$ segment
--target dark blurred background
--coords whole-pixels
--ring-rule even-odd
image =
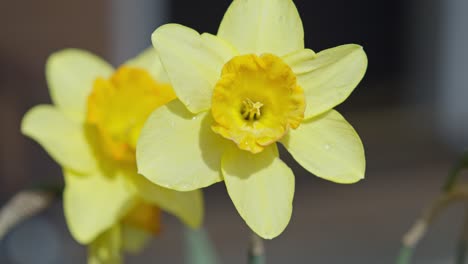
[[[356,43],[364,46],[369,58],[369,67],[364,79],[349,99],[338,108],[360,134],[366,148],[367,168],[366,179],[355,185],[338,185],[318,179],[298,166],[285,152],[281,153],[297,174],[293,217],[287,229],[279,238],[266,242],[268,263],[394,263],[402,236],[425,205],[437,195],[448,171],[458,156],[468,145],[468,0],[395,0],[391,1],[309,0],[295,0],[305,27],[306,46],[316,51],[347,43]],[[169,22],[185,24],[201,32],[215,33],[230,0],[196,1],[170,0],[119,0],[93,1],[30,0],[4,1],[0,1],[0,172],[0,205],[4,204],[13,194],[25,188],[63,182],[60,169],[39,145],[19,134],[20,121],[24,113],[33,105],[51,103],[44,75],[44,63],[51,52],[68,47],[88,49],[116,65],[135,55],[150,44],[150,35],[157,26]],[[72,240],[65,226],[61,205],[58,201],[51,209],[15,228],[0,244],[0,263],[30,264],[85,263],[85,249]],[[216,244],[222,263],[245,263],[249,231],[229,200],[223,183],[206,189],[206,228]],[[461,207],[453,207],[437,221],[416,251],[415,262],[421,264],[452,263],[463,215]],[[184,263],[183,227],[172,216],[165,216],[164,231],[141,255],[128,257],[128,263]]]

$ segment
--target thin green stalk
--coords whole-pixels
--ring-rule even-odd
[[[266,263],[265,252],[265,248],[263,239],[259,237],[259,236],[252,232],[249,250],[248,255],[248,263],[251,264],[264,264]]]
[[[452,202],[459,200],[466,199],[462,189],[461,191],[456,188],[458,179],[463,169],[468,169],[468,150],[462,156],[458,162],[452,168],[449,173],[443,186],[442,193],[429,208],[424,211],[421,217],[417,220],[408,233],[405,234],[399,253],[396,264],[410,264],[414,249],[426,232],[427,228],[432,222],[436,215],[438,215],[442,209]],[[468,210],[464,230],[463,235],[460,241],[457,253],[457,264],[464,264],[465,260],[466,251],[468,244]]]
[[[466,260],[466,254],[468,247],[468,207],[465,214],[465,218],[462,230],[462,234],[459,241],[457,246],[456,257],[456,264],[465,264]],[[468,168],[468,152],[465,152],[461,159],[458,162],[451,170],[443,189],[446,193],[453,189],[457,181],[461,171]]]
[[[450,171],[448,176],[446,179],[443,189],[444,192],[449,192],[455,185],[457,181],[461,171],[468,168],[468,151],[467,150],[462,156],[459,161],[455,164]]]
[[[408,264],[410,263],[413,252],[413,248],[411,247],[406,246],[402,246],[399,253],[396,264]]]
[[[202,228],[195,230],[190,228],[186,228],[185,230],[186,256],[187,258],[185,263],[190,264],[215,264],[220,263],[219,258],[217,254],[214,246],[206,230]]]
[[[456,264],[465,264],[466,262],[466,254],[468,247],[468,206],[465,213],[465,218],[460,239],[457,246],[456,260]]]

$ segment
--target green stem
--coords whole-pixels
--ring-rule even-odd
[[[468,152],[467,150],[458,161],[452,168],[449,173],[448,177],[446,179],[443,189],[444,192],[449,192],[455,185],[462,170],[468,168]]]
[[[265,264],[266,262],[265,253],[265,249],[263,240],[259,236],[252,232],[249,250],[248,255],[248,263],[251,264]]]
[[[465,152],[461,159],[458,162],[451,170],[443,189],[446,193],[452,190],[455,185],[462,170],[468,168],[468,152]],[[456,264],[465,264],[466,256],[466,252],[468,248],[468,207],[465,214],[464,224],[462,228],[462,234],[458,243],[457,247],[456,260]]]
[[[468,246],[468,206],[465,214],[465,218],[462,230],[462,234],[458,243],[457,248],[456,260],[456,264],[465,264],[466,257],[466,253]]]
[[[433,218],[448,204],[459,198],[456,192],[455,187],[462,170],[464,169],[468,169],[468,150],[462,156],[456,164],[451,169],[447,177],[443,187],[441,196],[435,200],[434,204],[426,210],[420,218],[416,222],[410,230],[405,236],[396,262],[398,264],[410,264],[414,249],[419,241],[425,233],[427,228],[432,222]],[[466,251],[468,244],[468,209],[465,224],[463,234],[458,247],[457,256],[458,264],[464,264]]]
[[[465,239],[461,239],[458,244],[457,247],[456,260],[456,264],[465,264],[466,254],[467,241]]]
[[[215,248],[207,232],[204,228],[197,229],[185,228],[186,255],[187,259],[185,263],[190,264],[213,264],[220,263],[219,258],[216,253]]]
[[[413,248],[405,246],[402,246],[399,253],[396,264],[408,264],[410,263],[413,252]]]

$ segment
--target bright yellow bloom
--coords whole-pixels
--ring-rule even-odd
[[[176,98],[154,49],[149,49],[116,70],[99,58],[85,51],[73,49],[67,49],[53,54],[48,60],[46,66],[46,76],[54,105],[42,105],[34,107],[25,115],[22,125],[22,132],[41,144],[50,155],[62,166],[65,178],[64,205],[65,215],[70,231],[76,240],[83,244],[90,245],[89,264],[118,263],[121,249],[137,251],[151,235],[158,234],[160,227],[160,208],[180,218],[183,222],[192,227],[198,227],[202,220],[203,208],[201,191],[180,192],[161,187],[152,183],[137,173],[135,153],[137,141],[144,123],[153,110]]]
[[[297,128],[304,118],[305,100],[303,90],[296,84],[296,78],[290,67],[279,58],[271,54],[266,54],[261,56],[253,55],[236,56],[224,65],[221,76],[213,91],[212,102],[212,113],[215,123],[212,127],[213,131],[235,142],[240,149],[247,150],[253,153],[261,152],[267,146],[279,140],[288,132],[289,128]]]
[[[265,238],[274,238],[284,230],[291,218],[294,189],[294,175],[288,166],[280,160],[276,143],[281,143],[304,168],[319,177],[338,183],[354,183],[364,178],[365,162],[363,146],[354,128],[333,108],[346,99],[364,76],[367,65],[367,57],[361,46],[350,44],[328,49],[317,53],[304,47],[302,23],[294,3],[289,0],[234,0],[224,16],[216,36],[206,33],[200,34],[189,28],[176,24],[163,25],[153,33],[152,40],[179,99],[153,112],[144,127],[137,145],[137,162],[139,172],[153,182],[177,190],[186,191],[201,188],[224,180],[230,197],[239,213],[253,231]],[[157,151],[164,148],[164,153]]]

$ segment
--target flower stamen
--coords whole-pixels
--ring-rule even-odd
[[[242,102],[243,106],[241,110],[241,114],[246,121],[254,121],[259,119],[261,115],[261,109],[264,105],[260,102],[253,102],[249,97]]]

